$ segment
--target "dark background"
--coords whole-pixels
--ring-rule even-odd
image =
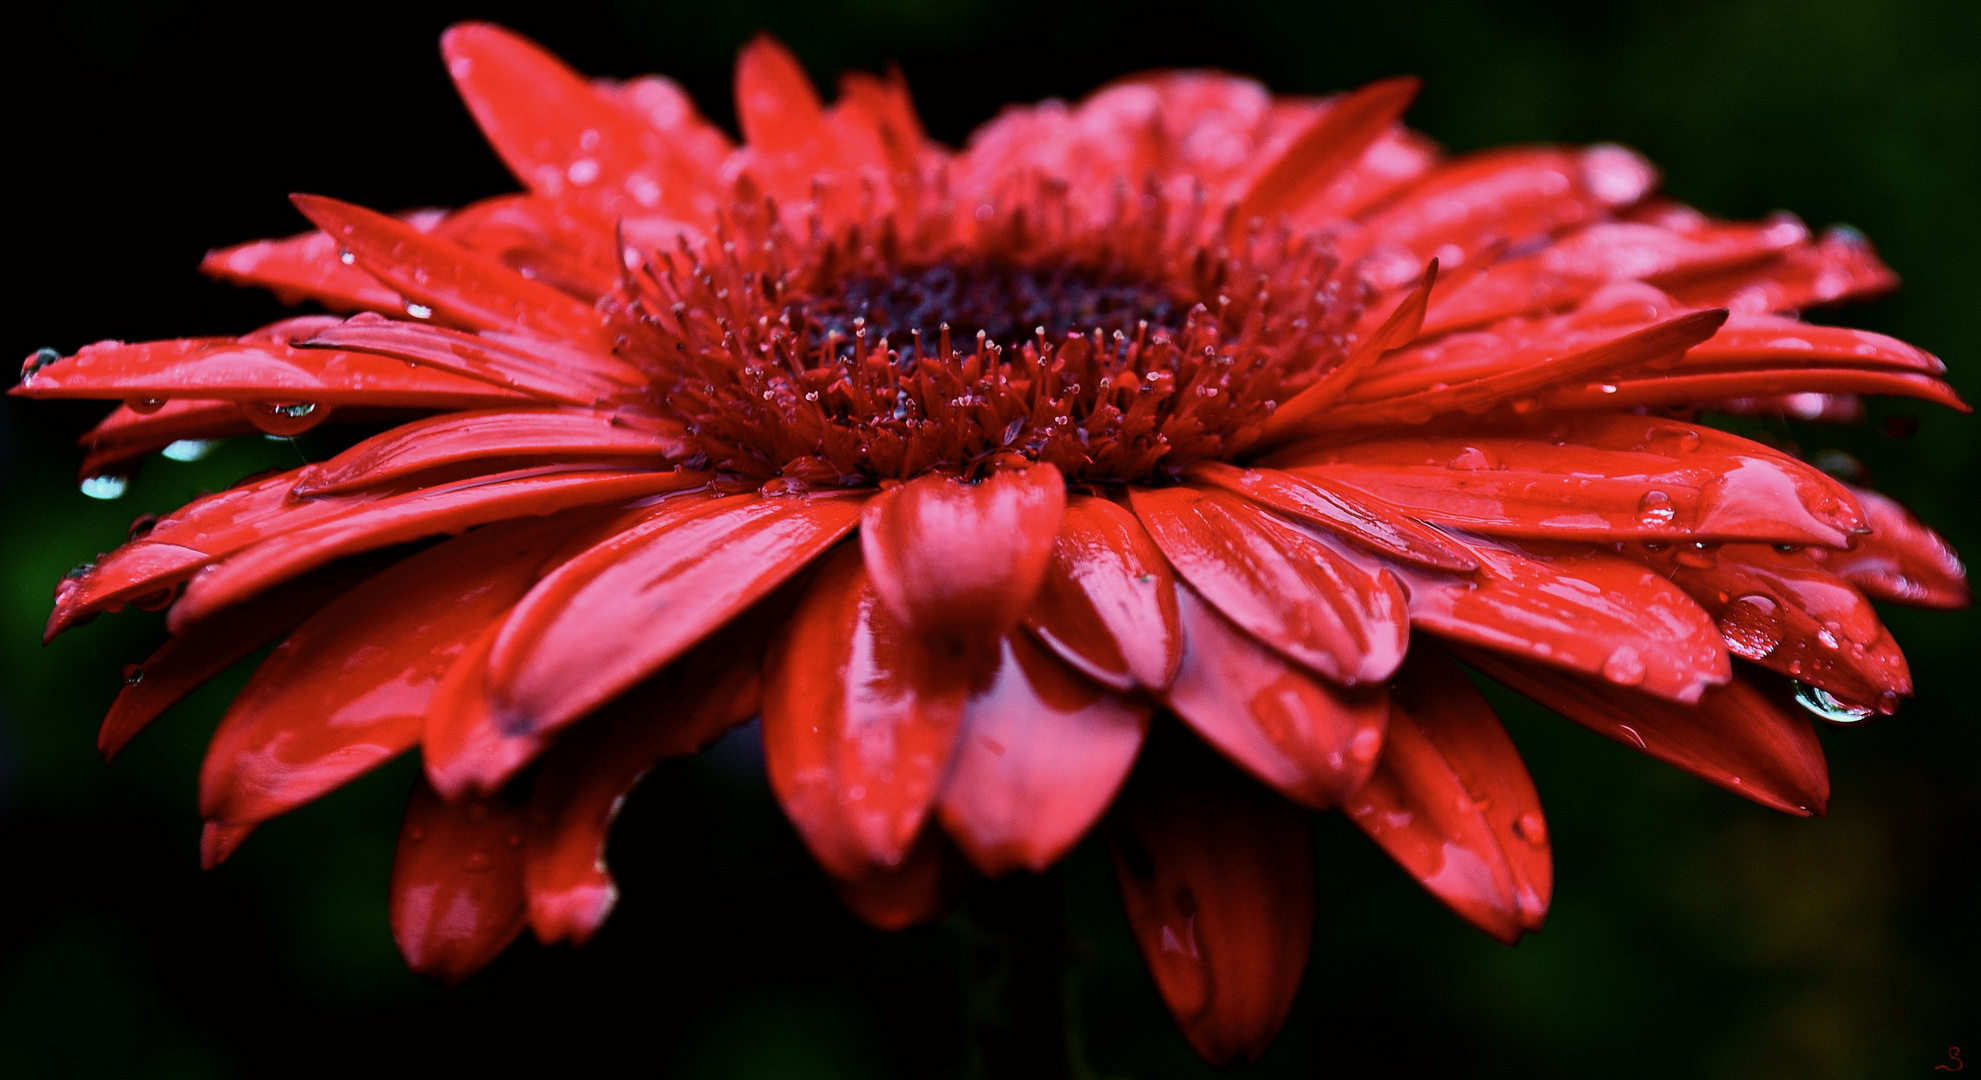
[[[1866,230],[1907,283],[1894,298],[1823,316],[1899,335],[1946,358],[1965,397],[1980,399],[1981,6],[1967,0],[1667,0],[1657,3],[1075,3],[1070,0],[760,0],[754,3],[268,5],[97,0],[16,7],[7,17],[8,295],[0,352],[246,329],[277,316],[272,300],[202,281],[192,270],[206,247],[301,229],[283,194],[313,190],[385,208],[458,204],[513,186],[455,101],[435,53],[436,34],[453,18],[490,17],[529,33],[592,74],[671,73],[726,125],[730,57],[750,32],[770,28],[820,76],[900,61],[934,135],[953,144],[1006,101],[1079,94],[1124,71],[1209,64],[1260,76],[1282,92],[1323,92],[1406,71],[1428,80],[1411,122],[1458,151],[1516,140],[1625,141],[1662,164],[1670,192],[1716,214],[1750,218],[1780,208]],[[121,540],[128,519],[322,447],[240,439],[197,466],[154,460],[117,503],[77,494],[71,440],[101,409],[3,401],[0,422],[0,1074],[214,1076],[603,1070],[714,1078],[948,1076],[966,1068],[966,1032],[999,945],[970,914],[899,936],[868,932],[838,910],[775,811],[746,744],[659,770],[631,802],[614,840],[624,903],[586,950],[520,945],[466,986],[446,991],[404,973],[385,928],[385,882],[408,761],[264,828],[222,871],[197,870],[196,772],[203,741],[244,671],[194,695],[109,768],[93,753],[93,729],[120,676],[162,636],[159,617],[127,611],[40,648],[37,634],[60,572]],[[1547,803],[1560,876],[1549,928],[1512,950],[1464,928],[1335,817],[1316,823],[1324,877],[1314,957],[1293,1017],[1257,1076],[1928,1077],[1953,1044],[1981,1059],[1976,690],[1977,615],[1890,612],[1921,691],[1894,719],[1825,733],[1836,789],[1828,820],[1779,817],[1518,703],[1504,709]],[[1095,1077],[1204,1075],[1163,1012],[1119,914],[1105,858],[1089,843],[1063,870],[1074,942],[1072,1028]],[[1970,555],[1981,551],[1981,424],[1921,406],[1885,403],[1854,429],[1774,425],[1774,437],[1848,452]],[[1922,417],[1912,439],[1890,437],[1878,417]]]

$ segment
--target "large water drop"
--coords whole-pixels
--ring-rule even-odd
[[[1795,681],[1793,685],[1796,700],[1799,704],[1816,717],[1835,724],[1854,724],[1874,715],[1876,709],[1847,702],[1837,698],[1824,689]]]

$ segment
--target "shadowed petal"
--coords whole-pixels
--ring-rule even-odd
[[[1508,945],[1542,925],[1552,888],[1552,868],[1546,826],[1532,782],[1514,746],[1488,704],[1457,666],[1435,644],[1419,643],[1391,688],[1390,730],[1382,758],[1369,782],[1343,804],[1347,815],[1426,888],[1466,920]]]
[[[1124,691],[1137,687],[1159,691],[1169,685],[1180,662],[1183,638],[1176,611],[1174,576],[1169,565],[1129,510],[1105,498],[1072,494],[1054,542],[1048,570],[1025,619],[1026,626],[1067,663],[1105,685]]]
[[[1831,555],[1826,565],[1833,572],[1874,598],[1917,606],[1950,609],[1966,607],[1972,600],[1964,566],[1947,542],[1898,503],[1869,489],[1856,488],[1852,490],[1864,507],[1871,532],[1858,537],[1852,550]]]
[[[1470,572],[1478,568],[1477,559],[1438,530],[1405,515],[1400,509],[1356,489],[1344,489],[1317,470],[1290,472],[1264,468],[1239,468],[1214,461],[1193,466],[1185,475],[1198,485],[1211,485],[1239,494],[1282,515],[1326,530],[1376,554],[1442,570]]]
[[[589,350],[492,331],[469,333],[438,326],[359,315],[342,323],[322,328],[298,345],[309,348],[343,348],[371,352],[471,379],[552,404],[592,406],[625,399],[645,389],[646,377],[617,358]]]
[[[640,419],[627,420],[610,413],[572,409],[506,409],[457,413],[404,424],[366,440],[328,460],[305,467],[297,477],[294,494],[304,497],[362,488],[450,467],[482,463],[512,466],[533,459],[632,462],[656,468],[667,460],[686,456],[679,426]]]
[[[1262,641],[1340,685],[1351,686],[1387,679],[1402,659],[1409,631],[1403,594],[1390,573],[1371,570],[1245,500],[1226,493],[1175,487],[1159,489],[1130,488],[1130,500],[1135,513],[1179,575],[1231,620]]]
[[[1777,681],[1744,668],[1729,684],[1709,690],[1696,706],[1682,706],[1581,676],[1577,676],[1474,649],[1463,649],[1461,658],[1500,683],[1581,725],[1768,807],[1803,816],[1824,812],[1830,788],[1825,759],[1812,723]]]
[[[1342,172],[1355,165],[1373,143],[1390,131],[1419,92],[1422,81],[1414,77],[1397,77],[1374,82],[1351,92],[1316,117],[1271,165],[1254,179],[1240,201],[1237,216],[1239,222],[1298,210],[1303,204],[1327,191]]]
[[[775,644],[766,668],[763,720],[766,761],[773,790],[813,855],[836,877],[858,882],[876,868],[898,867],[907,857],[948,772],[962,726],[967,683],[936,667],[917,635],[896,619],[871,583],[857,547],[847,545],[827,560]]]
[[[895,930],[936,922],[953,907],[972,878],[969,866],[940,830],[926,827],[900,865],[890,868],[873,867],[856,880],[829,876],[829,883],[843,904],[861,920],[878,929]]]
[[[1380,756],[1389,698],[1379,688],[1349,693],[1317,679],[1235,627],[1187,587],[1178,588],[1178,602],[1186,639],[1182,665],[1163,701],[1206,741],[1254,776],[1295,801],[1320,810],[1337,805],[1365,783]]]
[[[1736,311],[1755,313],[1793,311],[1848,299],[1860,299],[1886,292],[1898,286],[1898,277],[1880,261],[1868,240],[1855,230],[1840,227],[1827,230],[1815,244],[1802,244],[1760,264],[1672,286],[1672,293],[1683,303],[1698,306],[1724,306]]]
[[[954,760],[938,802],[938,819],[979,870],[992,878],[1020,868],[1040,872],[1059,860],[1100,819],[1131,768],[1148,727],[1149,705],[1123,699],[1073,673],[1026,635],[1014,631],[1002,641],[1001,663],[988,688],[970,697]]]
[[[1173,736],[1153,742],[1108,821],[1107,835],[1130,926],[1161,994],[1192,1047],[1214,1065],[1257,1059],[1281,1027],[1300,983],[1311,941],[1315,889],[1313,848],[1305,815],[1188,741]]]
[[[391,879],[389,913],[394,940],[411,970],[455,985],[488,964],[519,935],[524,925],[524,888],[521,846],[525,825],[520,812],[498,800],[473,800],[457,805],[446,803],[421,781],[416,783],[402,825]]]

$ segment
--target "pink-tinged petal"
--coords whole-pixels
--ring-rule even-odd
[[[1867,239],[1853,229],[1835,228],[1826,231],[1816,244],[1798,246],[1764,263],[1673,285],[1673,295],[1690,306],[1721,306],[1748,313],[1795,311],[1812,306],[1881,294],[1897,287],[1898,277],[1881,262]]]
[[[1397,567],[1408,591],[1412,626],[1443,637],[1606,678],[1616,684],[1680,702],[1695,703],[1707,689],[1730,679],[1731,664],[1714,621],[1684,592],[1645,566],[1606,552],[1574,548],[1540,551],[1480,540],[1470,545],[1483,567],[1478,578],[1454,578]]]
[[[1947,383],[1935,377],[1915,373],[1830,367],[1777,367],[1743,371],[1692,373],[1677,371],[1648,378],[1617,378],[1609,382],[1554,387],[1539,397],[1539,405],[1549,409],[1630,409],[1710,404],[1729,399],[1812,394],[1850,394],[1904,396],[1929,401],[1965,414],[1972,410]]]
[[[528,806],[532,828],[525,845],[525,877],[530,925],[540,941],[584,944],[605,920],[617,899],[617,890],[605,862],[607,834],[627,794],[659,760],[696,753],[730,727],[758,713],[766,627],[748,616],[606,707],[560,742],[536,777]]]
[[[762,498],[753,495],[709,500],[685,512],[664,504],[648,519],[572,558],[544,579],[507,620],[489,661],[489,685],[500,720],[512,733],[547,733],[571,721],[662,668],[795,575],[852,530],[859,519],[861,498],[841,495]]]
[[[618,238],[610,218],[585,211],[573,200],[530,195],[508,195],[483,200],[451,213],[434,231],[470,250],[490,256],[531,279],[547,284],[589,303],[613,291],[625,269]]]
[[[1319,115],[1250,185],[1238,205],[1239,222],[1295,211],[1328,190],[1336,179],[1360,160],[1371,145],[1392,129],[1422,87],[1416,77],[1400,77],[1377,81],[1348,94]]]
[[[1676,316],[1567,355],[1509,358],[1532,361],[1507,365],[1503,370],[1440,388],[1429,388],[1387,400],[1354,401],[1361,394],[1360,383],[1347,403],[1327,411],[1317,423],[1347,426],[1416,421],[1459,410],[1475,411],[1496,404],[1679,356],[1688,348],[1711,337],[1728,316],[1725,310],[1717,309]]]
[[[566,537],[571,523],[531,521],[482,529],[411,557],[363,583],[306,620],[264,662],[226,713],[209,747],[201,779],[202,816],[235,825],[256,824],[320,796],[416,744],[433,688],[461,650],[529,588],[541,560]]]
[[[1869,331],[1807,323],[1791,318],[1767,314],[1734,313],[1714,337],[1689,350],[1673,371],[1679,372],[1781,366],[1805,367],[1829,365],[1919,372],[1928,375],[1943,375],[1947,366],[1934,355],[1891,337]]]
[[[1394,578],[1385,571],[1372,569],[1243,499],[1221,492],[1174,487],[1159,489],[1130,489],[1130,500],[1135,513],[1179,575],[1225,615],[1251,635],[1340,685],[1349,687],[1387,679],[1401,661],[1407,645],[1408,627],[1405,599]]]
[[[1851,550],[1830,555],[1826,567],[1873,598],[1916,606],[1950,609],[1967,607],[1972,598],[1963,564],[1948,543],[1897,502],[1868,489],[1852,489],[1865,510],[1871,532],[1859,537]]]
[[[972,877],[969,866],[939,829],[925,828],[900,865],[890,868],[874,867],[855,880],[828,875],[831,886],[843,904],[861,920],[878,929],[891,931],[936,922],[954,906]]]
[[[506,29],[483,23],[462,23],[443,34],[442,48],[456,87],[487,138],[519,181],[538,195],[576,200],[609,218],[657,211],[688,212],[707,141],[723,143],[664,80],[650,78],[619,86],[589,82],[540,47]]]
[[[1160,993],[1193,1049],[1214,1065],[1259,1058],[1282,1025],[1300,984],[1311,942],[1315,894],[1313,847],[1305,814],[1184,740],[1158,740],[1144,757],[1108,821],[1107,834],[1129,924]]]
[[[554,340],[571,341],[606,348],[611,344],[595,308],[548,285],[533,281],[500,262],[362,207],[321,196],[296,195],[291,198],[300,211],[352,253],[358,265],[406,297],[406,313],[416,318],[434,318],[471,329],[515,330]]]
[[[107,712],[98,737],[98,747],[107,760],[114,757],[149,723],[193,690],[264,645],[290,632],[299,624],[380,568],[374,563],[355,561],[336,565],[278,587],[174,635],[126,675],[125,685]]]
[[[1181,659],[1183,637],[1177,614],[1174,576],[1167,562],[1129,510],[1109,500],[1089,495],[1069,496],[1046,575],[1025,617],[1025,626],[1069,665],[1119,692],[1135,688],[1161,690],[1171,683]]]
[[[968,682],[942,667],[915,633],[895,618],[874,588],[856,547],[848,544],[826,561],[774,646],[766,670],[763,710],[764,751],[772,788],[808,848],[830,873],[845,880],[861,881],[875,869],[898,868],[907,857],[939,793],[961,732]]]
[[[307,466],[300,472],[293,492],[300,497],[343,492],[416,476],[429,479],[435,471],[463,467],[485,471],[548,460],[612,461],[654,467],[687,454],[679,424],[588,410],[566,409],[503,409],[450,414],[404,424],[362,442],[324,462]]]
[[[613,504],[704,484],[704,474],[673,472],[631,472],[592,466],[547,466],[470,478],[343,507],[306,526],[291,529],[224,560],[190,582],[167,622],[174,630],[288,579],[345,556],[511,518],[544,516],[579,507]]]
[[[1365,440],[1275,455],[1275,462],[1291,463],[1294,476],[1365,494],[1413,517],[1447,527],[1494,535],[1535,539],[1755,541],[1843,546],[1863,522],[1860,510],[1842,487],[1812,467],[1762,445],[1707,427],[1650,417],[1602,415],[1556,417],[1516,432]]]
[[[918,159],[926,150],[926,137],[905,81],[898,68],[890,68],[883,78],[860,73],[846,73],[841,76],[839,102],[834,110],[834,119],[841,125],[854,125],[867,132],[880,148],[879,163],[895,173],[911,173],[916,167]]]
[[[257,342],[228,338],[194,338],[132,344],[104,342],[85,347],[73,356],[39,369],[12,392],[32,398],[106,398],[157,403],[183,398],[243,403],[306,404],[319,408],[355,405],[417,409],[483,408],[524,400],[519,394],[434,368],[414,367],[386,357],[338,350],[295,348],[284,342]]]
[[[1267,421],[1259,444],[1260,448],[1278,445],[1310,432],[1319,417],[1384,356],[1407,345],[1419,335],[1440,264],[1433,258],[1426,266],[1419,284],[1398,302],[1394,310],[1333,369],[1274,411]]]
[[[1002,641],[1001,662],[989,686],[969,699],[954,761],[936,807],[940,822],[978,869],[992,878],[1021,868],[1040,872],[1059,860],[1100,819],[1128,774],[1148,729],[1149,705],[1127,700],[1076,675],[1024,634],[1014,631]]]
[[[1402,510],[1360,490],[1338,484],[1315,471],[1291,472],[1265,468],[1239,468],[1214,461],[1193,466],[1184,474],[1193,484],[1214,486],[1241,495],[1281,515],[1326,530],[1370,552],[1431,568],[1466,573],[1478,569],[1477,559],[1443,533],[1406,515]]]
[[[218,439],[251,434],[257,430],[236,401],[168,400],[154,412],[139,412],[121,404],[77,441],[87,452],[78,474],[82,478],[113,472],[177,441]]]
[[[231,284],[269,289],[286,306],[313,300],[336,312],[376,311],[403,312],[405,299],[359,267],[342,259],[339,242],[318,229],[292,237],[252,242],[208,252],[199,267],[203,273]],[[413,218],[414,227],[430,226],[440,215],[428,211]]]
[[[1652,167],[1635,154],[1615,146],[1598,146],[1580,150],[1548,147],[1495,150],[1452,158],[1364,220],[1374,240],[1404,248],[1425,258],[1448,246],[1468,253],[1499,237],[1518,243],[1592,220],[1607,209],[1636,202],[1656,181]]]
[[[605,353],[495,332],[471,334],[440,327],[361,315],[341,324],[323,329],[299,345],[309,348],[342,348],[374,353],[460,376],[552,403],[586,406],[629,396],[645,386],[645,377],[626,363]]]
[[[749,148],[769,153],[802,153],[812,151],[824,134],[823,106],[803,68],[787,49],[767,36],[759,35],[746,44],[739,54],[735,70],[735,96],[738,124]]]
[[[1001,472],[975,485],[932,473],[884,491],[868,503],[860,523],[860,542],[873,587],[897,619],[911,632],[962,650],[988,646],[1022,619],[1044,579],[1066,503],[1064,478],[1055,467],[1042,464],[1027,469]]]
[[[1825,566],[1829,553],[1816,549],[1781,551],[1771,546],[1740,544],[1704,551],[1645,552],[1645,561],[1688,594],[1717,621],[1726,646],[1737,655],[1855,703],[1890,713],[1913,688],[1906,659],[1864,595]]]
[[[1344,805],[1345,813],[1418,881],[1464,919],[1509,945],[1525,932],[1541,928],[1552,891],[1552,864],[1546,825],[1537,794],[1514,745],[1485,699],[1443,651],[1434,645],[1418,645],[1391,688],[1391,727],[1383,758],[1371,780]]]
[[[1177,678],[1162,700],[1209,744],[1265,784],[1303,805],[1323,810],[1340,804],[1367,780],[1380,756],[1388,711],[1388,695],[1376,688],[1350,694],[1320,681],[1238,629],[1185,586],[1177,594],[1187,641]]]
[[[410,970],[455,985],[493,961],[523,930],[525,909],[521,845],[526,827],[521,812],[498,799],[449,804],[420,781],[411,795],[399,837],[391,878],[389,912],[393,937]]]
[[[1459,654],[1469,664],[1513,690],[1598,733],[1771,808],[1803,816],[1825,812],[1830,786],[1824,755],[1813,726],[1779,681],[1744,668],[1727,685],[1708,690],[1697,705],[1685,706],[1635,693],[1596,679],[1565,673],[1472,648]]]

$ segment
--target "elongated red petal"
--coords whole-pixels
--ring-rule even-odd
[[[1851,550],[1829,556],[1827,568],[1874,598],[1918,606],[1951,609],[1966,607],[1972,599],[1963,564],[1946,541],[1895,501],[1868,489],[1852,489],[1865,510],[1871,532],[1859,537]]]
[[[1313,850],[1305,815],[1196,747],[1158,740],[1135,773],[1110,819],[1107,833],[1129,923],[1159,991],[1192,1047],[1214,1065],[1258,1058],[1283,1024],[1303,974],[1311,942],[1315,888]]]
[[[1319,417],[1384,356],[1407,345],[1419,335],[1440,264],[1434,258],[1426,266],[1421,281],[1369,335],[1331,371],[1275,410],[1266,422],[1260,441],[1261,448],[1278,445],[1296,438],[1314,428]]]
[[[126,675],[125,685],[113,702],[99,732],[98,747],[107,760],[114,757],[148,724],[194,689],[264,645],[284,635],[378,569],[378,565],[354,560],[293,581],[175,634]]]
[[[829,875],[829,883],[843,904],[863,921],[880,930],[895,930],[935,922],[952,908],[972,877],[967,863],[939,829],[925,828],[900,865],[889,868],[876,867],[854,880]]]
[[[1699,306],[1724,306],[1737,311],[1755,313],[1794,311],[1817,305],[1877,295],[1898,286],[1898,278],[1877,256],[1868,240],[1854,229],[1831,228],[1814,244],[1799,245],[1765,262],[1673,286],[1671,291],[1684,303]]]
[[[605,864],[606,836],[627,794],[659,760],[696,753],[730,727],[758,713],[766,627],[748,616],[611,704],[561,742],[536,776],[528,807],[532,828],[525,846],[525,876],[530,925],[540,941],[584,944],[605,920],[617,899],[617,890]]]
[[[1420,90],[1422,81],[1413,77],[1397,77],[1372,83],[1346,95],[1317,117],[1250,186],[1239,203],[1238,217],[1240,221],[1298,210],[1303,204],[1327,191],[1342,172],[1355,164],[1374,142],[1391,130]]]
[[[455,985],[491,962],[519,935],[524,925],[524,886],[521,845],[526,825],[521,813],[500,800],[478,800],[449,805],[421,781],[414,788],[402,826],[391,878],[389,913],[394,940],[411,970]]]
[[[1786,690],[1769,677],[1742,670],[1727,685],[1709,690],[1696,706],[1684,706],[1632,692],[1598,680],[1570,674],[1475,649],[1463,649],[1461,658],[1497,681],[1569,719],[1603,735],[1768,807],[1803,816],[1825,812],[1830,786],[1823,751],[1808,717],[1789,700]]]
[[[1379,499],[1337,484],[1314,471],[1297,473],[1265,468],[1239,468],[1214,461],[1193,466],[1185,475],[1194,483],[1218,487],[1241,495],[1280,514],[1329,531],[1369,551],[1435,569],[1468,572],[1478,569],[1477,559],[1437,529],[1427,526]]]
[[[645,386],[644,377],[628,365],[608,355],[498,332],[468,333],[437,326],[359,315],[342,323],[320,329],[300,346],[311,348],[342,348],[370,352],[454,374],[551,404],[595,406],[626,398]]]
[[[1371,570],[1239,497],[1177,486],[1163,489],[1130,489],[1131,506],[1160,549],[1184,580],[1248,633],[1342,686],[1353,686],[1387,679],[1402,659],[1409,629],[1404,596],[1391,574]]]
[[[533,521],[480,530],[407,559],[354,589],[303,623],[261,666],[226,714],[210,745],[201,779],[201,812],[205,817],[235,825],[253,825],[316,798],[416,744],[435,684],[461,650],[529,588],[543,558],[563,540],[570,523]]]
[[[762,716],[766,759],[772,789],[814,856],[836,877],[858,882],[877,868],[897,868],[907,856],[940,791],[961,730],[968,683],[940,667],[921,639],[894,617],[873,586],[856,547],[848,545],[826,561],[774,646],[767,667]]]
[[[1177,677],[1163,701],[1212,746],[1264,783],[1296,801],[1319,810],[1338,805],[1366,781],[1380,756],[1389,700],[1379,688],[1351,694],[1324,683],[1241,631],[1186,587],[1178,587],[1178,603],[1187,643]]]
[[[861,513],[858,496],[825,495],[770,498],[747,496],[709,500],[700,510],[683,515],[663,506],[654,517],[576,556],[543,580],[506,621],[489,661],[489,684],[501,721],[510,732],[548,734],[665,666],[799,572],[853,529]],[[614,642],[616,647],[602,652],[600,641]]]
[[[1174,576],[1169,565],[1130,511],[1109,500],[1090,495],[1069,496],[1044,580],[1025,618],[1026,627],[1066,662],[1100,683],[1122,691],[1137,687],[1158,691],[1171,683],[1182,655],[1183,633],[1177,617]]]
[[[405,299],[354,264],[342,261],[338,241],[318,229],[292,237],[256,241],[208,252],[199,267],[204,274],[237,285],[269,289],[284,305],[314,301],[335,312],[375,311],[382,312],[403,312]],[[429,226],[441,215],[431,212],[412,216],[414,227]]]
[[[811,149],[824,134],[822,105],[801,65],[787,49],[766,35],[752,39],[739,54],[735,69],[737,121],[749,146],[772,153],[799,152]]]
[[[175,629],[290,578],[349,555],[510,518],[548,515],[577,507],[612,504],[701,484],[703,475],[674,472],[631,472],[579,466],[550,466],[477,477],[349,506],[304,527],[291,529],[227,559],[190,583],[167,623]]]
[[[1600,675],[1614,683],[1680,702],[1696,702],[1708,687],[1727,682],[1731,665],[1714,621],[1685,593],[1642,565],[1605,552],[1575,549],[1539,554],[1482,541],[1470,546],[1484,566],[1479,579],[1454,578],[1397,568],[1408,589],[1411,624],[1439,636],[1513,654],[1571,670]]]
[[[652,466],[686,455],[679,425],[623,419],[611,413],[571,409],[503,409],[452,414],[404,424],[362,442],[327,461],[302,469],[293,491],[302,497],[362,488],[451,467],[481,463],[510,467],[532,460],[626,461]]]
[[[1043,582],[1065,507],[1065,482],[1057,468],[1043,464],[1022,470],[1001,472],[974,486],[932,473],[887,490],[869,502],[861,520],[860,541],[873,587],[908,631],[966,645],[988,645],[1020,621]]]
[[[1483,697],[1454,663],[1436,645],[1418,644],[1391,689],[1391,727],[1383,756],[1372,778],[1343,805],[1348,816],[1424,886],[1466,920],[1507,944],[1542,925],[1552,891],[1552,867],[1546,826],[1534,786],[1510,738]]]
[[[1648,162],[1615,145],[1578,149],[1548,147],[1516,148],[1475,153],[1446,161],[1364,220],[1372,237],[1378,241],[1407,248],[1418,256],[1418,264],[1446,244],[1470,252],[1500,238],[1516,244],[1591,220],[1607,209],[1635,202],[1649,190],[1656,176]]]
[[[1073,673],[1024,634],[1013,631],[1002,642],[1001,663],[988,688],[970,697],[953,764],[937,804],[940,822],[980,871],[994,877],[1019,868],[1042,872],[1072,848],[1100,818],[1129,773],[1148,727],[1149,705],[1123,699]]]
[[[553,339],[610,346],[595,309],[547,285],[530,280],[504,264],[370,210],[322,196],[298,195],[291,197],[297,208],[353,255],[358,264],[408,300],[406,313],[415,318],[434,318],[473,329],[518,330]]]

